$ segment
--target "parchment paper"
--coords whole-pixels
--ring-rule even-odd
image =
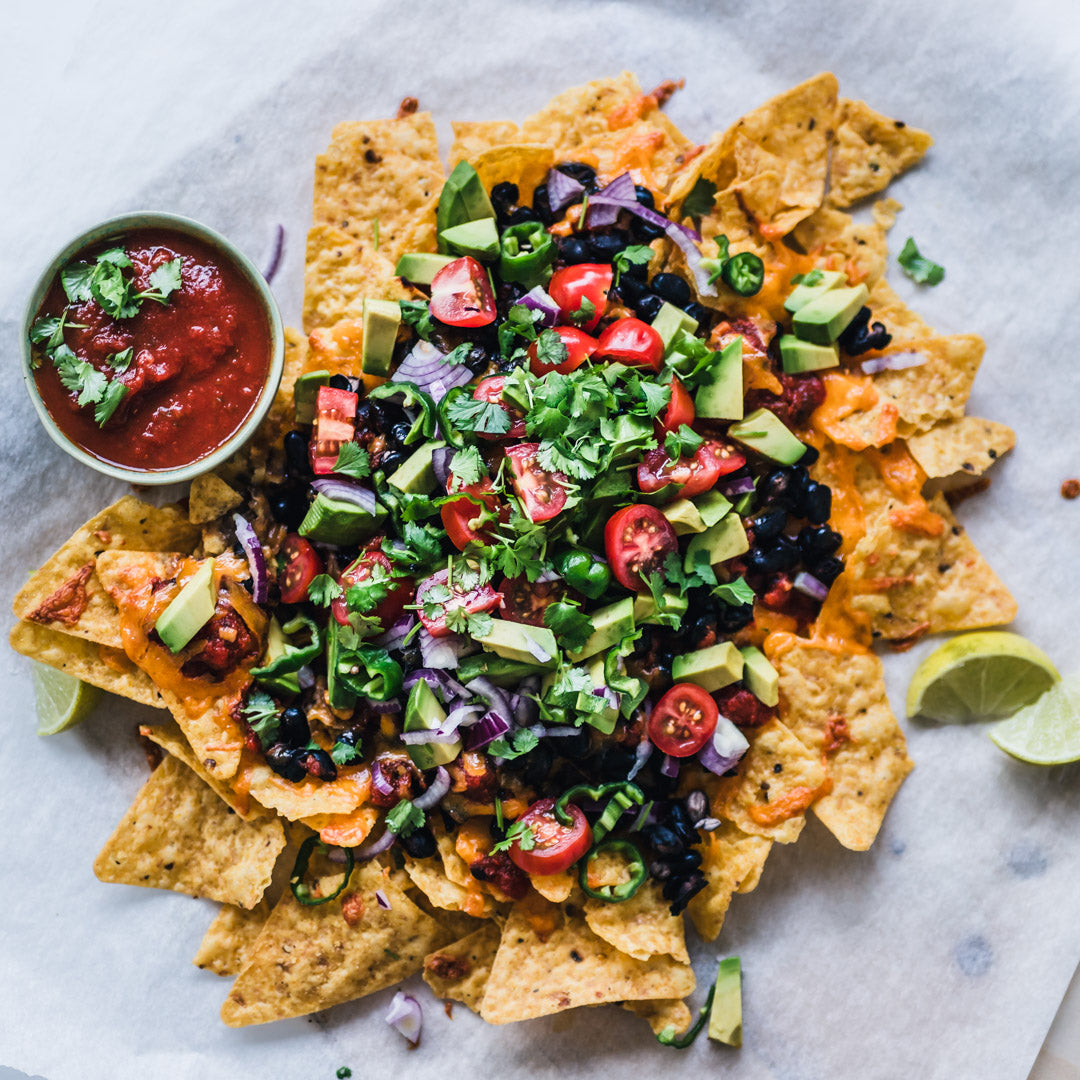
[[[780,3],[500,3],[242,4],[220,0],[179,6],[52,3],[6,12],[0,68],[4,157],[0,162],[0,300],[3,390],[0,595],[10,597],[26,574],[120,488],[65,458],[38,427],[19,381],[18,319],[34,276],[74,230],[116,211],[152,206],[193,215],[228,233],[258,261],[268,254],[276,222],[287,228],[286,262],[274,286],[287,320],[297,320],[313,161],[336,121],[391,114],[406,93],[433,109],[448,147],[450,119],[520,119],[566,86],[631,67],[647,87],[668,76],[688,79],[669,113],[700,141],[770,95],[826,67],[839,75],[842,93],[931,131],[938,142],[923,166],[893,189],[908,207],[893,234],[894,253],[909,234],[948,271],[937,290],[918,289],[891,268],[893,284],[940,331],[983,333],[989,349],[968,411],[1014,425],[1020,445],[995,471],[992,492],[961,507],[960,518],[1022,603],[1015,628],[1050,650],[1065,671],[1076,669],[1076,575],[1080,506],[1058,497],[1060,480],[1080,472],[1076,343],[1080,70],[1075,5],[1035,2]],[[1079,768],[1029,769],[999,754],[979,727],[943,729],[906,724],[917,768],[900,792],[874,849],[863,855],[842,850],[813,819],[797,846],[775,849],[756,894],[736,898],[719,942],[695,951],[702,989],[726,953],[743,957],[745,1047],[739,1052],[701,1042],[685,1054],[657,1047],[640,1021],[612,1007],[493,1030],[458,1006],[450,1020],[422,985],[424,1043],[413,1053],[383,1021],[389,991],[315,1018],[232,1032],[216,1016],[228,984],[190,964],[214,907],[185,897],[97,883],[91,860],[147,775],[132,733],[141,711],[109,700],[82,728],[46,741],[35,738],[28,664],[3,650],[2,911],[0,918],[0,1062],[56,1080],[134,1076],[328,1079],[341,1064],[364,1076],[694,1076],[707,1069],[740,1080],[834,1080],[907,1077],[1023,1080],[1080,956]],[[935,641],[885,660],[897,712],[910,671]]]

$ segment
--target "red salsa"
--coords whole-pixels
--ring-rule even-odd
[[[66,313],[61,339],[36,344],[36,385],[48,411],[65,435],[93,456],[124,467],[152,471],[178,467],[200,460],[227,441],[253,411],[268,376],[271,349],[270,328],[257,292],[234,265],[202,241],[169,229],[135,230],[82,254],[73,264],[89,271],[104,252],[121,248],[131,264],[111,276],[113,286],[121,282],[134,301],[114,318],[94,295],[66,292],[59,274],[38,313],[38,321]],[[127,388],[111,387],[119,402],[103,422],[108,409],[96,408],[92,399],[117,380]],[[160,301],[160,282],[178,268],[179,275]],[[68,367],[56,360],[66,355]]]

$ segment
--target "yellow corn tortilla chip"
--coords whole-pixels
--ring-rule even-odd
[[[920,161],[934,141],[929,134],[883,115],[870,108],[865,102],[841,99],[835,137],[831,152],[829,178],[829,200],[834,206],[845,207],[869,195],[882,190],[897,176]]]
[[[475,880],[471,875],[467,862],[457,852],[455,838],[448,834],[440,822],[436,821],[433,826],[437,844],[446,877],[456,885],[466,886]]]
[[[765,837],[746,834],[729,822],[723,822],[720,827],[706,834],[701,846],[702,861],[701,869],[706,878],[707,886],[690,900],[687,911],[698,933],[707,941],[715,940],[721,930],[732,896],[737,892],[750,892],[757,886],[766,859],[772,848],[773,841]]]
[[[207,473],[192,480],[189,495],[189,505],[188,520],[194,524],[204,524],[215,520],[242,503],[242,496],[214,473]]]
[[[519,141],[518,128],[516,123],[505,121],[484,121],[474,122],[454,121],[451,125],[454,137],[449,154],[449,168],[453,169],[461,160],[473,160],[479,155],[492,148]]]
[[[490,148],[470,159],[486,191],[490,191],[497,183],[512,182],[519,188],[519,203],[523,205],[530,204],[536,187],[543,182],[555,159],[554,149],[544,144],[521,144],[515,143]]]
[[[488,922],[467,936],[448,945],[424,958],[423,978],[438,998],[458,1000],[474,1011],[478,1011],[500,942],[501,932],[497,924]]]
[[[625,954],[640,960],[647,960],[655,956],[670,956],[685,963],[690,963],[686,947],[683,917],[671,915],[669,902],[663,899],[660,882],[650,879],[641,885],[633,897],[620,903],[609,903],[591,898],[586,899],[584,906],[586,922],[595,934]]]
[[[237,774],[236,786],[247,790],[253,799],[291,821],[304,821],[320,832],[328,823],[321,819],[326,815],[347,815],[358,809],[367,799],[370,788],[368,769],[361,765],[339,767],[337,780],[331,781],[319,781],[307,776],[301,783],[292,783],[277,775],[263,761],[245,761]]]
[[[270,882],[274,865],[286,842],[283,828],[275,818],[246,822],[230,810],[207,785],[178,759],[168,756],[159,764],[94,862],[94,872],[101,881],[165,889],[216,900],[248,909],[255,907]]]
[[[220,976],[236,976],[250,961],[253,948],[270,913],[270,905],[263,898],[253,909],[247,910],[228,904],[223,905],[204,936],[192,963],[201,969],[208,970]]]
[[[864,282],[871,288],[885,275],[887,261],[887,228],[880,221],[856,222],[849,213],[826,206],[818,209],[793,229],[793,238],[804,251],[815,255],[824,261],[827,268],[845,271],[851,283]]]
[[[797,646],[784,653],[778,665],[784,720],[801,741],[825,757],[832,788],[812,805],[815,813],[846,848],[865,851],[873,842],[891,800],[914,765],[906,751],[906,741],[887,699],[881,661],[871,653]]]
[[[378,252],[392,263],[405,251],[435,250],[435,207],[445,177],[439,157],[436,130],[429,112],[419,112],[399,118],[337,124],[327,151],[316,159],[313,208],[314,225],[331,225],[365,244],[374,244],[378,229]]]
[[[1005,424],[964,416],[957,419],[943,421],[922,434],[910,436],[906,441],[910,452],[930,479],[957,478],[963,483],[978,477],[1015,446],[1015,432]]]
[[[165,709],[165,702],[148,677],[133,664],[121,650],[102,645],[31,622],[20,621],[11,629],[8,642],[16,652],[63,671],[85,682],[114,694],[156,708]]]
[[[666,956],[641,961],[624,954],[594,934],[588,927],[579,908],[569,903],[558,907],[539,900],[519,902],[510,911],[480,1007],[480,1016],[489,1023],[500,1024],[542,1016],[580,1006],[630,1000],[634,1001],[685,997],[695,989],[693,969]],[[538,918],[544,925],[540,934],[533,922]]]
[[[893,344],[934,337],[934,332],[932,327],[900,300],[885,278],[879,278],[871,288],[868,303],[872,310],[871,321],[881,321],[892,336]]]
[[[671,1027],[678,1034],[686,1030],[691,1024],[692,1016],[688,1007],[683,1001],[676,999],[659,999],[650,1001],[629,1001],[622,1004],[623,1008],[646,1020],[655,1035]]]
[[[222,1021],[233,1028],[316,1012],[396,984],[421,969],[424,956],[447,943],[449,937],[439,925],[411,902],[374,861],[356,866],[345,889],[337,898],[321,905],[304,906],[287,890],[274,908],[255,945],[251,961],[238,977],[221,1010]],[[391,906],[387,910],[380,906],[374,894],[380,889]]]
[[[414,859],[406,855],[405,862],[405,870],[412,882],[427,898],[434,907],[451,911],[464,911],[468,905],[471,914],[481,917],[490,917],[494,910],[494,902],[490,896],[483,894],[482,909],[474,908],[475,898],[470,904],[470,893],[465,887],[450,881],[434,859]]]
[[[199,529],[188,522],[184,513],[175,504],[158,509],[131,496],[125,496],[116,503],[89,520],[41,567],[19,591],[14,600],[13,609],[17,617],[118,649],[123,649],[119,621],[115,605],[102,587],[95,571],[95,562],[98,554],[111,550],[192,552],[199,540]],[[65,604],[65,590],[72,595],[73,605]],[[78,611],[84,596],[86,604]]]
[[[558,874],[550,875],[531,875],[530,880],[533,887],[539,894],[547,900],[554,903],[561,903],[568,899],[573,892],[576,884],[574,875],[569,870]]]
[[[519,141],[548,144],[557,148],[558,160],[564,160],[567,152],[609,134],[608,115],[613,109],[626,105],[641,94],[641,88],[633,73],[625,71],[616,77],[595,80],[581,86],[571,88],[556,96],[545,106],[522,123],[517,134]]]

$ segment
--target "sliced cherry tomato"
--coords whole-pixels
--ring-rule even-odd
[[[677,683],[666,692],[652,711],[647,724],[648,737],[660,751],[672,757],[688,757],[701,749],[716,730],[719,714],[718,706],[706,690],[692,683]]]
[[[672,488],[672,496],[689,498],[711,489],[720,478],[746,465],[746,457],[725,444],[709,440],[704,442],[692,458],[681,458],[672,463],[662,446],[648,452],[636,471],[640,490],[647,493],[655,492],[668,485],[682,485],[681,489]]]
[[[480,438],[497,441],[523,438],[526,434],[526,422],[521,413],[504,402],[502,398],[502,391],[506,381],[506,376],[493,376],[481,380],[472,391],[474,400],[497,404],[511,417],[511,426],[508,431],[498,434],[476,432]]]
[[[577,325],[586,330],[593,330],[603,317],[607,304],[608,294],[613,282],[613,271],[611,265],[582,263],[563,267],[554,273],[548,285],[548,293],[560,309],[560,320],[565,323]],[[583,299],[587,299],[596,310],[586,320],[579,316]]]
[[[495,300],[487,273],[480,263],[470,256],[464,256],[448,264],[436,273],[431,284],[430,312],[433,317],[449,325],[463,327],[477,327],[489,325],[496,319],[497,311]]]
[[[286,537],[280,550],[284,563],[278,579],[282,602],[288,604],[300,603],[307,598],[308,588],[312,580],[323,571],[323,562],[309,541],[291,532]]]
[[[501,596],[488,584],[464,591],[456,579],[450,587],[451,598],[438,601],[439,609],[435,615],[426,613],[423,606],[427,595],[437,586],[447,587],[448,571],[442,570],[425,580],[417,589],[417,602],[421,605],[417,612],[421,623],[433,637],[443,637],[453,632],[447,624],[447,611],[462,607],[470,614],[492,610],[500,604]]]
[[[566,808],[574,822],[568,827],[559,822],[554,813],[555,799],[546,798],[533,803],[519,820],[529,827],[534,845],[528,850],[524,850],[516,839],[509,850],[510,859],[526,873],[544,876],[560,873],[568,869],[587,853],[592,845],[592,831],[582,811],[571,802]]]
[[[506,456],[510,464],[512,483],[525,508],[526,513],[534,523],[549,520],[558,514],[566,503],[569,478],[561,472],[548,472],[541,468],[536,459],[539,443],[521,443],[506,449]]]
[[[658,372],[663,363],[664,343],[658,332],[650,325],[636,318],[626,317],[611,323],[601,334],[598,342],[597,357],[633,366],[645,367]]]
[[[696,414],[693,399],[681,381],[677,377],[673,377],[671,384],[671,399],[660,420],[660,426],[664,431],[673,432],[677,431],[682,424],[692,425]]]
[[[566,591],[564,583],[557,580],[545,582],[531,582],[524,576],[514,578],[504,578],[500,584],[498,590],[502,597],[502,617],[508,621],[543,626],[543,616],[547,607],[561,599]]]
[[[440,506],[440,515],[444,528],[452,542],[459,550],[464,550],[469,542],[488,543],[495,523],[494,519],[486,515],[493,514],[500,520],[508,519],[509,509],[492,491],[491,481],[486,477],[477,483],[467,486],[454,493],[460,496]],[[453,477],[451,475],[449,488],[454,491]]]
[[[385,629],[390,627],[401,615],[405,605],[412,600],[415,590],[415,583],[411,578],[401,577],[387,583],[387,594],[369,614],[377,618]],[[388,557],[379,549],[365,551],[340,574],[339,583],[346,592],[350,586],[360,584],[371,578],[376,566],[381,567],[385,578],[391,577],[392,565]],[[345,594],[333,601],[331,611],[341,625],[348,625],[348,608]]]
[[[540,358],[539,353],[540,340],[529,345],[527,352],[532,374],[541,376],[551,371],[555,371],[561,374],[567,374],[580,367],[582,363],[596,351],[597,345],[596,339],[575,327],[565,326],[557,326],[551,331],[559,337],[568,354],[567,359],[558,364],[552,364]]]
[[[327,386],[320,386],[317,393],[314,426],[310,447],[311,464],[316,475],[325,475],[333,472],[342,445],[353,440],[355,436],[355,418],[359,399],[356,393]]]
[[[652,575],[661,571],[666,557],[679,549],[677,537],[671,525],[658,509],[644,504],[635,504],[614,512],[605,527],[605,549],[613,574],[620,584],[634,592],[648,591],[648,579]]]

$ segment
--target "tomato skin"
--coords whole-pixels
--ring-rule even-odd
[[[284,559],[284,564],[278,579],[282,602],[288,604],[299,603],[307,599],[308,588],[312,580],[323,571],[323,562],[309,541],[293,533],[288,533],[280,551]]]
[[[592,831],[582,811],[574,804],[568,803],[566,808],[574,823],[569,827],[562,825],[554,814],[555,798],[546,798],[533,803],[519,820],[530,826],[534,840],[534,847],[527,851],[522,850],[518,841],[514,842],[509,850],[510,859],[522,870],[530,874],[544,876],[560,873],[568,869],[588,852],[592,845]]]
[[[443,637],[452,634],[446,620],[446,607],[464,607],[469,614],[491,610],[498,606],[501,596],[488,584],[463,592],[455,585],[451,587],[452,597],[442,607],[438,614],[433,617],[427,615],[421,607],[417,612],[420,622],[433,637]],[[437,585],[446,585],[449,576],[447,570],[442,570],[423,581],[417,590],[417,602],[422,605],[424,596],[430,589]]]
[[[505,433],[497,434],[476,432],[480,438],[493,441],[499,441],[524,438],[527,432],[525,419],[520,412],[502,401],[502,391],[506,381],[506,376],[492,376],[481,380],[472,391],[474,400],[497,404],[511,417],[511,426]]]
[[[488,325],[496,320],[497,312],[496,304],[487,273],[478,261],[470,256],[464,256],[444,266],[434,277],[431,284],[430,311],[433,317],[448,325],[463,327],[479,327]]]
[[[310,455],[313,472],[318,476],[333,473],[341,446],[345,443],[353,441],[356,432],[355,419],[359,399],[356,393],[327,386],[320,386],[316,398],[314,427],[310,445]]]
[[[636,471],[639,489],[647,494],[672,485],[671,497],[690,498],[711,489],[721,477],[742,467],[746,462],[745,456],[723,444],[709,440],[702,444],[692,459],[682,458],[675,462],[670,461],[664,449],[660,447],[647,453]],[[673,485],[682,485],[681,490]]]
[[[663,363],[664,343],[658,332],[650,325],[636,318],[626,317],[611,323],[600,335],[597,351],[598,358],[659,371]]]
[[[565,593],[564,583],[560,581],[540,582],[529,582],[525,576],[514,578],[505,578],[499,583],[498,591],[501,596],[502,617],[509,621],[528,624],[539,627],[543,625],[543,616],[547,607],[560,600]]]
[[[384,629],[388,628],[401,616],[405,605],[412,600],[415,590],[415,583],[410,577],[394,578],[393,584],[388,583],[388,594],[370,613],[380,621]],[[379,566],[389,575],[393,568],[390,560],[381,550],[373,549],[364,552],[340,574],[339,583],[346,592],[350,586],[361,583],[370,577],[375,566]],[[346,598],[344,594],[332,602],[331,608],[334,618],[342,625],[348,625],[348,611]]]
[[[554,273],[547,287],[548,293],[559,307],[561,322],[578,324],[585,330],[592,330],[597,326],[605,312],[609,293],[613,280],[613,271],[611,265],[583,263],[561,268]],[[595,313],[586,321],[572,318],[581,308],[583,298],[587,298],[595,307]]]
[[[597,349],[597,340],[576,327],[566,326],[557,326],[552,329],[560,338],[569,353],[567,360],[557,365],[546,364],[538,358],[538,347],[536,342],[531,343],[527,351],[531,373],[539,377],[552,371],[567,375],[582,365]]]
[[[535,524],[555,517],[566,503],[569,480],[562,472],[546,472],[535,462],[540,443],[521,443],[506,449],[506,456],[510,464],[513,485],[524,506],[526,513]]]
[[[692,683],[677,683],[666,692],[654,708],[647,723],[647,732],[650,739],[660,751],[672,757],[687,757],[698,752],[712,736],[716,728],[719,716],[718,706],[706,690]]]
[[[605,549],[612,572],[618,582],[633,592],[648,591],[647,577],[661,571],[667,555],[678,550],[678,539],[671,525],[657,508],[643,504],[635,504],[616,511],[605,525]]]
[[[671,399],[659,422],[660,429],[667,432],[676,432],[682,424],[691,425],[695,418],[696,412],[692,396],[678,377],[673,377],[671,384]]]
[[[477,530],[469,524],[486,510],[499,514],[501,520],[509,510],[492,491],[492,485],[487,477],[475,484],[469,485],[456,492],[461,497],[440,506],[440,516],[444,527],[451,541],[459,550],[463,550],[471,542],[487,544],[494,526],[490,521]],[[449,487],[453,492],[453,479],[451,475]]]

